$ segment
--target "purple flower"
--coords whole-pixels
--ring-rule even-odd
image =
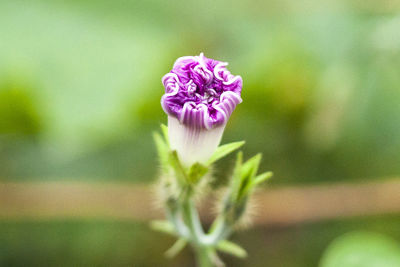
[[[176,118],[183,124],[190,126],[207,129],[211,129],[225,124],[236,106],[242,101],[240,96],[242,87],[242,78],[239,76],[233,76],[226,68],[228,63],[206,58],[201,52],[200,56],[190,56],[178,58],[175,63],[172,70],[162,78],[162,82],[165,88],[165,93],[161,100],[162,107],[167,114]]]
[[[239,76],[234,76],[226,69],[227,63],[207,58],[202,53],[198,56],[189,56],[178,58],[175,63],[172,70],[162,78],[162,82],[165,88],[165,93],[160,101],[163,109],[168,115],[169,136],[171,148],[177,151],[181,161],[188,165],[198,162],[205,162],[211,155],[219,144],[225,126],[234,109],[241,101],[242,78]]]

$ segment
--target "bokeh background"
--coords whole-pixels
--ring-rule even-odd
[[[400,3],[394,0],[264,1],[183,1],[83,0],[61,1],[37,0],[33,1],[1,0],[0,5],[0,183],[16,182],[20,183],[52,181],[68,182],[153,183],[157,177],[157,161],[151,133],[167,120],[159,104],[163,89],[160,78],[168,72],[177,57],[204,52],[207,57],[229,62],[230,71],[243,77],[243,103],[238,106],[230,120],[222,142],[246,140],[245,155],[262,152],[264,156],[261,170],[274,170],[275,176],[269,183],[270,187],[308,185],[343,182],[366,183],[400,176]],[[0,266],[192,266],[192,256],[189,249],[172,261],[166,261],[161,254],[172,244],[173,239],[150,230],[144,221],[87,220],[80,218],[56,219],[38,219],[0,219]],[[317,266],[325,250],[337,236],[356,230],[378,233],[398,244],[400,240],[400,213],[343,218],[286,226],[258,226],[234,235],[233,239],[248,249],[250,257],[246,261],[225,257],[229,266]],[[234,157],[229,157],[218,164],[217,178],[223,185]],[[352,238],[375,240],[371,236]]]

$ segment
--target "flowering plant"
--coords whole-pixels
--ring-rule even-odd
[[[231,74],[226,68],[227,63],[207,58],[201,53],[199,56],[190,56],[177,59],[171,71],[163,77],[162,82],[165,88],[165,93],[161,100],[162,108],[168,116],[168,127],[162,124],[162,135],[155,133],[154,137],[161,165],[160,193],[165,210],[167,221],[152,221],[152,228],[176,236],[179,240],[165,253],[169,257],[174,256],[189,243],[194,249],[199,266],[223,266],[222,262],[217,255],[217,250],[240,257],[246,257],[246,251],[238,245],[226,240],[243,219],[251,194],[256,186],[273,175],[270,171],[259,175],[257,173],[261,158],[260,153],[244,162],[242,153],[238,152],[236,162],[229,186],[221,202],[219,211],[208,232],[205,232],[201,224],[195,203],[210,181],[210,169],[213,163],[241,147],[245,142],[235,142],[218,147],[226,124],[237,104],[241,103],[242,78]]]

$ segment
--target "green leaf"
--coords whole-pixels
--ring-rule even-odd
[[[172,247],[168,249],[165,253],[165,256],[168,258],[172,258],[176,256],[187,244],[187,241],[185,239],[181,238],[174,243]]]
[[[188,178],[190,183],[195,184],[208,172],[208,168],[205,166],[199,163],[196,163],[191,166],[189,171]]]
[[[150,226],[153,230],[161,232],[172,235],[176,235],[175,230],[173,224],[168,221],[162,220],[155,220],[150,223]]]
[[[396,267],[400,266],[400,244],[391,237],[377,233],[357,231],[345,234],[335,239],[327,248],[323,255],[319,266],[324,267],[379,267]]]
[[[247,253],[245,249],[244,249],[238,245],[230,241],[226,240],[222,240],[217,244],[216,248],[221,251],[235,256],[240,258],[244,258],[247,257]]]
[[[254,186],[259,184],[267,180],[273,176],[273,173],[271,172],[266,172],[264,173],[259,175],[254,178],[253,181]]]
[[[240,142],[235,142],[223,145],[218,147],[214,153],[207,162],[206,164],[207,166],[212,164],[221,158],[236,150],[245,144],[245,141],[238,141]]]

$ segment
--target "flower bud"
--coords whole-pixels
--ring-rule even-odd
[[[237,104],[241,103],[242,78],[239,76],[234,76],[226,69],[227,63],[207,58],[202,53],[198,56],[190,56],[178,58],[175,63],[172,70],[162,78],[162,82],[165,88],[165,93],[161,100],[162,107],[168,116],[169,141],[171,149],[177,151],[180,161],[186,166],[190,166],[196,162],[205,163],[210,157],[218,146],[220,142],[226,124]]]

